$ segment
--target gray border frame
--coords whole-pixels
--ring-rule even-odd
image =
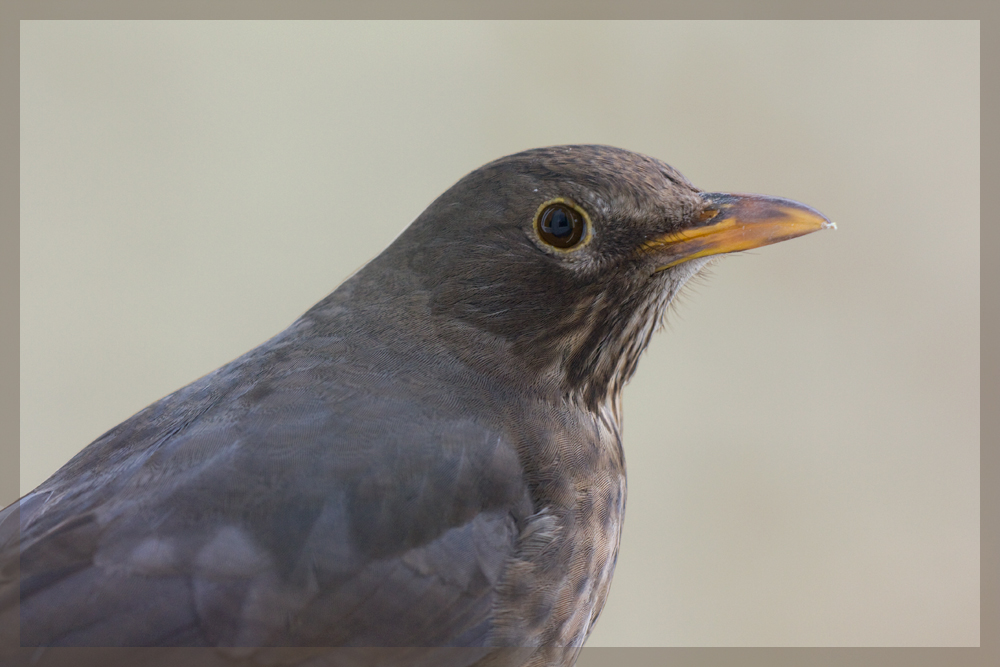
[[[16,499],[19,486],[19,323],[19,21],[25,19],[314,19],[448,18],[507,19],[515,18],[668,19],[692,18],[797,19],[976,19],[981,21],[981,108],[998,108],[993,68],[982,64],[997,61],[1000,21],[994,19],[1000,12],[984,0],[931,1],[877,0],[838,3],[836,7],[782,0],[742,4],[732,1],[675,0],[669,4],[651,0],[561,0],[486,2],[455,0],[425,0],[418,5],[404,0],[287,0],[281,3],[264,0],[5,0],[0,5],[0,92],[0,181],[0,349],[0,507]],[[1000,452],[1000,413],[985,410],[981,424],[981,496],[981,647],[975,648],[584,648],[578,663],[582,667],[679,664],[692,665],[738,664],[746,666],[819,665],[979,665],[1000,664],[1000,503]],[[1000,349],[992,335],[1000,335],[1000,263],[981,262],[981,403],[994,406],[1000,402]],[[98,664],[116,656],[136,665],[136,649],[122,649],[129,655],[105,649],[49,649],[42,664]],[[981,123],[981,162],[987,182],[996,182],[998,166],[996,117],[988,116]],[[981,257],[989,258],[1000,243],[1000,227],[988,224],[981,226]],[[997,197],[993,188],[986,188],[980,202]],[[162,654],[149,657],[161,663]]]

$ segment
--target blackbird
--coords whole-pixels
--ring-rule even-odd
[[[0,513],[0,622],[10,643],[26,647],[214,647],[223,664],[572,665],[602,610],[615,568],[626,497],[621,393],[677,291],[716,255],[767,245],[833,225],[823,215],[799,203],[773,197],[702,192],[660,160],[608,146],[580,145],[534,149],[498,159],[467,175],[430,205],[388,248],[285,330],[258,347],[149,406],[101,436],[34,490]],[[129,664],[170,664],[170,652],[134,653]],[[14,649],[6,657],[46,662],[45,649]]]

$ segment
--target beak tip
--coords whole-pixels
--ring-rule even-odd
[[[837,223],[832,221],[826,220],[828,221],[823,222],[822,225],[822,229],[830,229],[837,230]]]

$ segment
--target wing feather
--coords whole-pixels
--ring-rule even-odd
[[[488,644],[497,583],[515,547],[517,517],[532,513],[516,452],[503,435],[473,419],[414,402],[405,385],[354,377],[348,381],[329,368],[322,384],[291,373],[259,373],[251,386],[237,380],[236,368],[224,368],[147,408],[91,445],[33,493],[0,515],[3,579],[0,583],[0,618],[10,619],[19,598],[22,646],[147,646],[170,645],[249,646],[471,646]],[[20,512],[20,544],[7,533]],[[297,372],[316,374],[315,365]]]

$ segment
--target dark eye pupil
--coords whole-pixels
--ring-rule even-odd
[[[562,203],[554,203],[542,209],[538,223],[538,232],[542,241],[553,247],[566,249],[577,245],[583,238],[586,228],[586,224],[580,212]]]
[[[572,233],[572,223],[563,209],[556,209],[549,219],[545,231],[557,237],[563,237]]]

